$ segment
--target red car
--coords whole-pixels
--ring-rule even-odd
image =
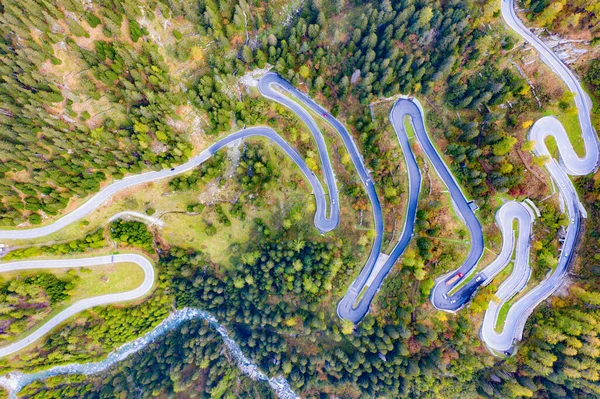
[[[465,275],[461,272],[459,272],[447,281],[446,282],[445,284],[448,286],[454,283],[459,279],[463,277]]]

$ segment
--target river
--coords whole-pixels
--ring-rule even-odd
[[[131,355],[141,350],[161,336],[188,321],[196,319],[206,320],[221,336],[231,355],[235,360],[237,365],[243,373],[253,380],[258,381],[267,381],[280,399],[294,399],[299,398],[294,392],[288,382],[283,376],[269,377],[245,356],[239,346],[229,335],[226,328],[218,322],[216,318],[203,310],[191,308],[185,308],[174,312],[151,331],[139,338],[124,345],[110,353],[103,361],[83,363],[73,363],[31,373],[23,373],[19,371],[14,371],[0,377],[0,385],[8,391],[10,399],[16,399],[23,388],[35,381],[41,381],[56,376],[74,374],[91,375],[101,373],[117,363],[122,361]]]

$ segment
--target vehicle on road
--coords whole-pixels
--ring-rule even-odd
[[[460,272],[459,272],[447,281],[446,282],[445,284],[448,286],[456,282],[456,281],[464,276],[464,273]]]
[[[169,169],[172,171],[173,171],[176,169],[174,168]]]

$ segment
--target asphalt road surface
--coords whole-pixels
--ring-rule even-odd
[[[556,185],[565,204],[570,222],[564,232],[564,239],[556,269],[543,281],[520,298],[510,307],[500,332],[495,331],[501,307],[514,296],[524,289],[530,276],[531,270],[529,266],[531,225],[534,216],[523,207],[513,203],[505,204],[497,213],[497,221],[502,230],[504,240],[502,250],[497,259],[473,279],[449,298],[462,307],[469,299],[464,296],[464,292],[474,293],[479,284],[488,284],[498,272],[513,260],[513,272],[500,286],[496,295],[501,301],[491,302],[486,312],[480,334],[483,341],[492,352],[497,353],[509,354],[513,352],[515,342],[521,339],[526,320],[538,304],[554,292],[561,284],[574,251],[582,215],[586,217],[586,212],[568,175],[585,175],[594,171],[598,163],[598,138],[590,119],[591,101],[570,69],[539,39],[528,30],[516,16],[513,0],[503,0],[501,6],[502,14],[508,26],[517,32],[538,51],[542,59],[565,83],[574,94],[586,153],[584,157],[577,156],[561,123],[555,117],[544,117],[537,121],[530,130],[529,139],[535,142],[534,152],[535,156],[551,157],[545,142],[546,137],[552,136],[556,140],[561,163],[551,158],[546,167]],[[514,235],[511,221],[516,219],[519,223],[519,236],[514,260],[509,257],[514,245]]]
[[[267,127],[255,127],[241,130],[227,136],[184,164],[173,168],[130,176],[114,182],[100,191],[74,211],[48,225],[29,229],[0,230],[0,239],[31,239],[49,235],[90,214],[109,198],[118,192],[133,186],[156,180],[171,177],[193,169],[210,158],[215,153],[225,147],[245,138],[259,136],[267,138],[279,146],[298,166],[311,185],[316,202],[315,225],[323,234],[334,229],[339,225],[339,195],[335,180],[335,176],[324,139],[315,121],[307,111],[294,101],[274,89],[278,89],[292,96],[317,113],[339,133],[348,151],[373,205],[376,236],[373,248],[360,278],[366,281],[379,253],[383,228],[383,221],[380,204],[371,179],[356,145],[344,126],[325,110],[276,74],[268,73],[259,81],[259,88],[264,96],[278,102],[294,111],[308,126],[317,144],[321,160],[323,173],[329,190],[326,194],[317,176],[308,168],[301,155],[273,130]],[[149,261],[139,255],[127,254],[74,260],[30,261],[0,263],[0,272],[6,271],[66,267],[79,267],[126,261],[136,262],[144,269],[146,278],[143,284],[133,291],[90,298],[77,302],[56,316],[24,339],[0,349],[0,357],[13,353],[29,345],[70,317],[83,310],[91,307],[126,301],[141,297],[151,290],[154,277],[154,271]],[[329,198],[329,212],[327,212],[327,198]]]
[[[417,162],[411,149],[408,136],[404,124],[404,116],[410,116],[413,121],[418,120],[420,114],[415,104],[408,100],[400,100],[394,104],[390,114],[390,119],[395,130],[400,145],[402,149],[407,167],[409,184],[407,206],[403,230],[398,241],[386,261],[373,278],[369,278],[374,271],[372,265],[365,266],[360,275],[350,286],[346,294],[338,304],[337,312],[339,317],[358,323],[367,313],[374,297],[380,288],[383,281],[399,257],[403,254],[413,235],[419,194],[422,179]],[[375,263],[380,254],[380,245],[377,249]],[[365,285],[370,279],[370,285]]]
[[[575,158],[568,160],[560,158],[564,161],[561,165],[553,158],[545,165],[555,183],[565,204],[569,222],[564,231],[564,240],[561,248],[557,267],[547,278],[512,304],[509,310],[501,332],[497,333],[494,329],[500,309],[506,302],[525,287],[529,276],[523,281],[526,271],[529,267],[527,262],[522,259],[518,261],[520,256],[529,257],[529,246],[522,249],[517,248],[516,257],[512,274],[500,287],[497,294],[501,301],[499,303],[491,302],[486,312],[481,331],[481,338],[489,349],[493,352],[511,354],[515,342],[522,339],[523,330],[527,319],[537,305],[553,293],[561,284],[573,255],[580,227],[583,207],[580,203],[578,195],[572,183],[567,174],[570,170],[565,163],[570,161],[570,166],[582,171],[587,167],[591,168],[588,173],[593,171],[598,160],[594,152],[590,151],[583,159]],[[564,127],[554,118],[543,118],[534,124],[529,135],[530,141],[537,137],[551,135],[555,137],[560,155],[564,152],[572,151],[572,147],[564,131]],[[551,156],[543,140],[536,142],[533,152],[538,156]],[[523,277],[511,278],[515,273]]]
[[[50,225],[38,228],[23,230],[10,230],[0,231],[0,238],[35,238],[50,234],[79,219],[90,213],[116,192],[135,185],[172,176],[194,168],[222,148],[243,138],[259,136],[268,138],[276,144],[294,161],[311,184],[316,201],[315,224],[320,231],[325,232],[335,228],[339,219],[339,202],[332,200],[330,217],[326,216],[327,199],[324,190],[319,180],[306,164],[301,156],[272,129],[264,127],[256,127],[239,131],[228,136],[214,144],[201,154],[188,162],[175,168],[156,172],[150,172],[125,178],[110,185],[97,194],[79,208]],[[6,263],[0,263],[0,273],[9,271],[88,267],[123,262],[135,262],[143,268],[145,275],[144,282],[137,288],[131,291],[88,298],[77,302],[61,312],[25,338],[0,349],[0,358],[16,352],[36,341],[63,322],[78,313],[91,307],[124,302],[139,298],[147,294],[152,288],[154,280],[154,270],[152,264],[145,258],[136,254],[119,254],[119,255],[63,260],[30,260]]]
[[[335,229],[339,223],[339,194],[325,141],[312,116],[299,104],[287,95],[293,97],[329,123],[341,137],[370,200],[373,211],[375,239],[367,262],[338,305],[338,316],[357,323],[363,318],[387,274],[404,251],[413,235],[421,178],[404,126],[404,116],[411,118],[416,137],[424,151],[450,192],[454,205],[470,232],[470,249],[465,261],[458,269],[437,279],[430,300],[439,309],[455,311],[466,304],[480,285],[488,282],[511,260],[504,248],[514,247],[514,233],[510,234],[507,229],[512,230],[512,220],[519,220],[520,231],[513,274],[503,284],[499,293],[505,301],[523,288],[529,276],[529,244],[526,232],[531,230],[531,219],[526,219],[522,205],[508,203],[500,209],[497,218],[505,239],[501,256],[452,295],[450,291],[473,272],[484,248],[482,229],[469,203],[426,132],[423,120],[423,111],[417,100],[399,99],[389,115],[404,153],[409,173],[409,198],[403,231],[391,254],[375,276],[371,276],[380,253],[383,233],[383,217],[377,193],[355,142],[342,124],[318,104],[276,74],[268,73],[259,80],[259,89],[264,96],[280,103],[295,112],[309,128],[318,146],[327,193],[316,176],[307,166],[300,155],[275,132],[268,127],[257,127],[241,130],[222,139],[185,164],[171,169],[131,176],[116,181],[99,192],[76,210],[48,225],[30,229],[0,231],[0,239],[22,239],[42,237],[57,231],[89,214],[115,193],[132,186],[176,175],[195,168],[221,148],[241,139],[252,136],[262,136],[270,139],[294,160],[310,183],[316,200],[315,225],[322,233]],[[589,117],[591,102],[570,70],[538,39],[527,30],[514,15],[513,0],[504,0],[502,4],[502,13],[508,25],[538,49],[543,59],[565,82],[574,93],[587,155],[582,158],[577,157],[562,126],[555,118],[543,118],[532,127],[529,138],[536,141],[534,153],[538,155],[549,155],[543,140],[548,136],[556,137],[562,163],[551,160],[547,167],[565,202],[571,222],[567,228],[561,256],[557,270],[541,284],[526,294],[510,308],[502,334],[491,333],[499,308],[487,312],[481,336],[491,350],[508,351],[514,340],[520,338],[525,321],[535,306],[558,287],[571,257],[580,223],[580,211],[585,211],[567,174],[585,175],[596,167],[598,159],[598,142]],[[87,301],[96,301],[89,307],[113,302],[100,302],[110,297],[117,302],[131,299],[124,293],[87,299],[71,306],[23,340],[1,349],[0,356],[13,353],[37,339],[70,316],[84,309],[74,307]],[[6,263],[0,266],[19,267],[33,261]],[[68,261],[59,261],[61,267],[67,267]],[[77,267],[85,266],[77,259]],[[99,258],[88,258],[89,263]],[[326,210],[329,197],[329,214]],[[459,272],[462,278],[454,278]]]
[[[574,252],[582,215],[586,217],[586,212],[568,175],[585,175],[594,171],[598,163],[598,137],[591,123],[590,114],[592,106],[591,100],[572,71],[538,38],[529,31],[517,17],[514,8],[514,0],[503,0],[501,8],[503,17],[508,25],[538,50],[543,62],[549,66],[565,83],[574,94],[586,153],[582,158],[577,156],[561,123],[555,117],[544,117],[537,121],[530,130],[529,139],[535,142],[534,155],[550,158],[550,153],[544,141],[549,135],[555,138],[559,153],[560,163],[554,159],[550,159],[546,167],[556,185],[565,204],[569,221],[564,233],[564,239],[556,269],[539,284],[516,301],[510,308],[501,332],[497,333],[494,328],[502,305],[514,295],[524,288],[529,276],[529,246],[523,243],[521,249],[517,247],[515,263],[512,274],[499,288],[497,296],[501,299],[500,303],[491,302],[485,315],[480,337],[492,352],[510,354],[514,349],[514,343],[521,339],[526,320],[537,305],[553,293],[561,284]]]
[[[537,50],[543,62],[555,73],[559,76],[575,96],[574,98],[577,109],[586,152],[585,158],[578,160],[570,144],[560,148],[561,159],[565,161],[565,167],[570,175],[585,175],[594,170],[599,156],[598,137],[591,122],[591,110],[593,106],[591,99],[582,87],[577,77],[544,42],[532,33],[521,21],[516,14],[514,6],[514,0],[502,0],[501,11],[506,24]],[[554,129],[552,134],[558,139],[563,136],[560,131]],[[533,139],[541,139],[537,135]]]
[[[491,301],[485,314],[480,335],[483,341],[490,349],[500,352],[507,352],[512,344],[514,329],[506,328],[499,334],[495,330],[502,305],[525,287],[531,275],[531,268],[529,264],[531,235],[534,218],[534,212],[521,203],[511,201],[504,204],[498,211],[496,215],[496,220],[503,237],[503,243],[501,251],[497,258],[480,273],[476,277],[482,279],[485,285],[492,281],[494,277],[512,261],[513,267],[511,274],[503,281],[495,295],[500,300],[499,302]],[[513,221],[518,222],[518,236],[515,249],[515,232],[513,228]],[[510,344],[505,348],[505,341]],[[515,255],[512,259],[513,250]]]
[[[62,311],[29,335],[22,339],[6,346],[0,347],[0,358],[17,352],[31,344],[68,319],[76,314],[92,307],[129,301],[143,297],[152,290],[155,277],[153,265],[147,258],[137,254],[117,254],[113,255],[76,259],[46,260],[28,260],[4,263],[0,263],[0,273],[25,270],[34,270],[64,268],[92,267],[116,263],[130,262],[138,264],[144,270],[144,280],[141,285],[133,290],[125,292],[98,296],[81,300]]]
[[[308,111],[299,104],[286,96],[291,96],[317,114],[321,118],[333,127],[342,140],[371,203],[373,213],[375,236],[370,254],[365,265],[357,278],[350,286],[346,294],[339,303],[337,308],[338,316],[356,322],[360,321],[367,312],[371,301],[379,287],[380,283],[373,285],[364,296],[359,307],[355,308],[353,304],[372,273],[380,253],[383,234],[383,219],[381,207],[374,185],[355,142],[344,126],[326,110],[277,74],[268,73],[259,80],[259,89],[262,95],[283,105],[298,115],[309,128],[318,146],[322,159],[322,164],[328,165],[324,173],[330,192],[335,192],[335,197],[339,202],[337,189],[335,185],[333,171],[329,162],[329,156],[325,142],[318,126]]]
[[[249,137],[261,136],[269,139],[280,147],[299,167],[312,186],[316,201],[315,225],[322,232],[327,232],[333,230],[339,222],[339,203],[334,196],[330,202],[330,216],[327,218],[327,201],[325,192],[319,180],[306,164],[301,156],[282,138],[273,129],[266,127],[253,127],[233,133],[220,140],[198,155],[192,158],[186,163],[173,168],[133,175],[114,182],[101,190],[78,208],[50,224],[44,226],[26,229],[0,230],[0,239],[30,239],[42,237],[56,232],[90,214],[113,195],[121,191],[137,185],[165,178],[172,177],[195,168],[207,160],[218,150],[239,140]],[[333,174],[330,163],[326,163],[322,166]],[[337,193],[333,179],[333,191]]]

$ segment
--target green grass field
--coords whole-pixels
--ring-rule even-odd
[[[19,340],[29,335],[40,327],[47,321],[74,303],[83,299],[101,295],[125,292],[132,290],[140,286],[144,279],[144,273],[141,267],[135,263],[128,262],[114,264],[102,265],[86,268],[60,268],[43,270],[43,272],[51,273],[59,277],[63,277],[68,273],[72,276],[80,277],[75,288],[71,291],[68,299],[46,313],[32,321],[32,325],[23,332],[10,340],[11,342]],[[23,271],[4,273],[0,275],[0,278],[4,281],[8,281],[19,276],[22,277],[36,274],[36,270],[23,272]]]
[[[511,306],[512,305],[508,302],[503,304],[499,311],[497,321],[496,319],[496,324],[494,328],[496,332],[500,333],[503,329],[506,318]]]
[[[557,106],[552,106],[544,112],[544,116],[554,116],[563,124],[574,150],[578,156],[583,157],[585,154],[585,149],[579,122],[578,114],[571,110],[563,111]],[[550,138],[545,141],[552,156],[557,157],[558,152],[554,138]]]
[[[408,139],[411,139],[415,137],[415,133],[411,118],[407,115],[404,118],[404,126],[406,130]]]

